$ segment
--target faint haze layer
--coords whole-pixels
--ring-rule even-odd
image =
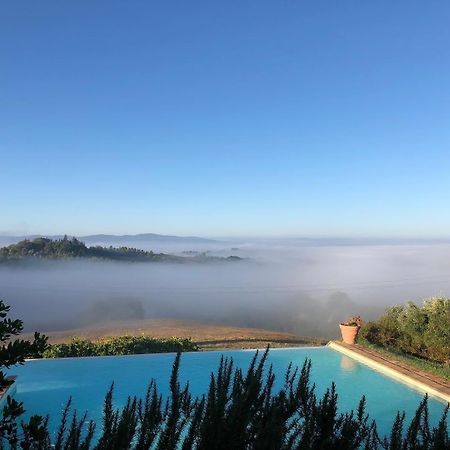
[[[249,259],[232,264],[209,264],[123,263],[99,261],[71,260],[46,261],[0,266],[0,296],[12,306],[14,315],[23,318],[28,329],[61,330],[85,326],[107,321],[153,318],[193,319],[212,323],[256,327],[291,332],[301,335],[332,337],[337,334],[337,324],[349,315],[359,314],[366,318],[377,316],[386,306],[401,303],[407,300],[419,301],[428,296],[450,293],[450,244],[424,245],[323,245],[297,246],[292,243],[237,243],[232,246],[202,243],[177,249],[186,253],[203,251],[223,255],[235,254]]]

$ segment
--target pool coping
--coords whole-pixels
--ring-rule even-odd
[[[382,373],[428,394],[450,403],[450,383],[432,376],[424,373],[410,366],[402,365],[391,359],[388,359],[382,355],[365,349],[357,344],[351,345],[338,341],[330,341],[327,346],[372,368]]]

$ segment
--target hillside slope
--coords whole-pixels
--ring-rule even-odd
[[[196,321],[161,319],[149,319],[144,320],[109,322],[88,327],[48,333],[42,330],[48,336],[51,343],[57,343],[68,342],[74,336],[85,339],[94,340],[108,337],[128,335],[133,336],[147,336],[157,338],[170,338],[175,336],[181,338],[191,338],[204,349],[223,348],[264,348],[269,344],[273,347],[283,347],[313,345],[322,345],[327,342],[323,339],[298,336],[292,334],[253,328],[248,328],[214,325]]]

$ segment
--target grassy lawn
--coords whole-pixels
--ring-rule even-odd
[[[358,344],[367,348],[378,352],[383,355],[397,360],[406,364],[408,364],[418,369],[440,377],[450,381],[450,367],[431,361],[410,355],[392,349],[388,349],[366,342],[368,341],[360,340]]]

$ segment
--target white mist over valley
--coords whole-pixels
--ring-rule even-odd
[[[299,335],[329,338],[337,335],[337,324],[349,315],[360,314],[367,320],[376,317],[388,306],[410,300],[420,303],[423,298],[450,292],[450,244],[435,242],[372,242],[368,241],[271,239],[261,240],[218,240],[193,238],[156,237],[148,238],[101,236],[84,238],[88,245],[127,246],[179,255],[239,256],[242,260],[178,264],[163,262],[123,262],[77,259],[25,261],[18,263],[0,265],[0,294],[11,304],[14,314],[24,319],[27,329],[45,331],[71,329],[112,321],[164,318],[202,321],[206,323],[251,327],[290,332]]]

